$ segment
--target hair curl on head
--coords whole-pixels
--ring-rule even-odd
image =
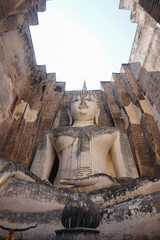
[[[73,94],[72,92],[72,96],[69,103],[69,107],[71,106],[72,102],[76,101],[78,99],[76,98],[81,99],[83,97],[89,96],[91,99],[95,100],[95,101],[97,105],[98,108],[99,106],[97,96],[95,92],[87,90],[81,90],[77,91],[76,90]]]

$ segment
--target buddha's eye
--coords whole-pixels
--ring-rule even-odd
[[[76,98],[72,100],[72,103],[79,101],[80,99],[81,98],[77,97]]]
[[[93,99],[89,98],[85,99],[88,101],[93,101]]]
[[[79,101],[78,97],[76,100],[75,98],[75,102]]]

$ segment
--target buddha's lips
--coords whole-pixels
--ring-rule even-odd
[[[84,115],[88,114],[87,113],[86,109],[80,109],[79,113],[80,111],[80,114]]]

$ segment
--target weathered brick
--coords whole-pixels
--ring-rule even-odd
[[[133,151],[136,161],[140,176],[154,176],[155,174],[154,168],[152,162],[151,163],[151,158],[149,154],[148,149],[144,140],[143,133],[141,128],[140,125],[136,124],[132,124],[128,130],[129,134],[129,138],[131,143],[131,148],[135,150]]]
[[[156,174],[159,174],[160,172],[160,134],[156,123],[152,115],[151,115],[144,113],[141,121],[141,125],[145,138],[146,143],[151,157],[152,162],[154,165],[155,170]]]
[[[108,106],[110,111],[111,116],[111,120],[112,118],[114,122],[114,126],[117,127],[118,127],[124,130],[125,132],[125,126],[124,121],[120,108],[117,103],[115,97],[113,93],[113,84],[115,83],[109,82],[101,82],[101,84],[104,90],[104,92],[106,95],[106,101],[108,102]]]

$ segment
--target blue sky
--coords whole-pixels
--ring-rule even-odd
[[[137,25],[130,22],[130,11],[120,10],[118,8],[120,0],[52,0],[47,2],[47,10],[43,13],[39,13],[39,25],[31,28],[32,37],[36,55],[37,64],[42,65],[46,65],[48,73],[52,72],[56,72],[56,77],[57,81],[62,81],[66,82],[66,90],[77,90],[82,88],[84,79],[86,80],[88,89],[99,89],[100,87],[99,81],[110,81],[112,72],[119,72],[122,63],[127,63],[128,61]]]

